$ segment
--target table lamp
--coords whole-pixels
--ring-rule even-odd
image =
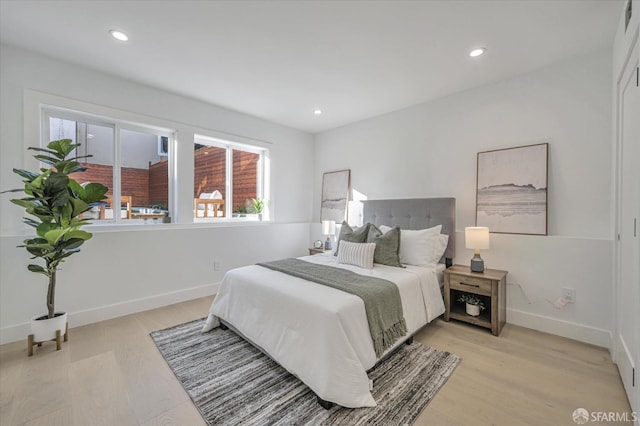
[[[332,220],[324,220],[326,221],[322,221],[322,231],[325,236],[326,234],[326,240],[324,244],[325,251],[326,250],[331,250],[332,246],[332,243],[330,237],[331,236],[335,234],[336,224],[336,222]]]
[[[480,249],[489,249],[490,245],[489,227],[465,227],[465,248],[474,250],[474,256],[471,260],[470,265],[471,272],[484,272],[484,262],[480,255]]]

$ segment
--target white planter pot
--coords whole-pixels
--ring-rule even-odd
[[[466,303],[466,313],[471,316],[479,316],[480,314],[480,309],[479,305],[472,305],[468,303]]]
[[[67,312],[56,312],[54,318],[49,319],[47,318],[38,320],[37,318],[41,318],[42,316],[35,317],[31,319],[31,334],[33,334],[33,342],[42,342],[54,339],[56,338],[56,330],[61,330],[61,337],[64,337],[66,331],[67,317]]]

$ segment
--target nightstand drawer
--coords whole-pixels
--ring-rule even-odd
[[[453,274],[450,274],[450,288],[456,290],[491,296],[492,286],[492,282],[490,279],[465,276]]]

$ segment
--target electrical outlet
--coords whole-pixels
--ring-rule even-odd
[[[567,302],[568,303],[575,303],[576,301],[576,289],[570,288],[564,287],[566,288],[562,288],[562,296]]]
[[[214,271],[220,271],[220,261],[216,260],[214,260]]]

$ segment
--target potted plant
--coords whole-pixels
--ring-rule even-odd
[[[80,246],[93,235],[81,228],[89,222],[80,216],[95,206],[102,205],[108,188],[100,183],[85,183],[81,185],[68,175],[86,170],[77,160],[91,155],[79,156],[71,155],[81,144],[73,144],[69,138],[50,142],[46,149],[33,147],[28,150],[38,151],[33,157],[49,166],[37,172],[18,169],[12,170],[24,179],[24,188],[3,192],[22,192],[27,196],[19,199],[12,199],[11,202],[24,208],[28,216],[23,219],[25,223],[35,228],[36,237],[25,239],[22,246],[32,255],[32,259],[41,259],[45,265],[32,263],[27,266],[29,271],[46,276],[48,280],[46,303],[48,313],[31,319],[32,331],[29,337],[29,355],[32,355],[33,344],[56,339],[59,351],[61,333],[67,341],[67,313],[55,311],[55,295],[58,266],[72,255],[80,251]]]
[[[484,302],[480,298],[473,294],[463,293],[458,299],[459,302],[464,302],[466,305],[466,313],[471,316],[480,316],[480,311],[485,309]]]
[[[262,220],[262,215],[265,205],[265,201],[261,199],[257,198],[253,198],[252,200],[253,208],[255,212],[258,216],[259,220]]]

